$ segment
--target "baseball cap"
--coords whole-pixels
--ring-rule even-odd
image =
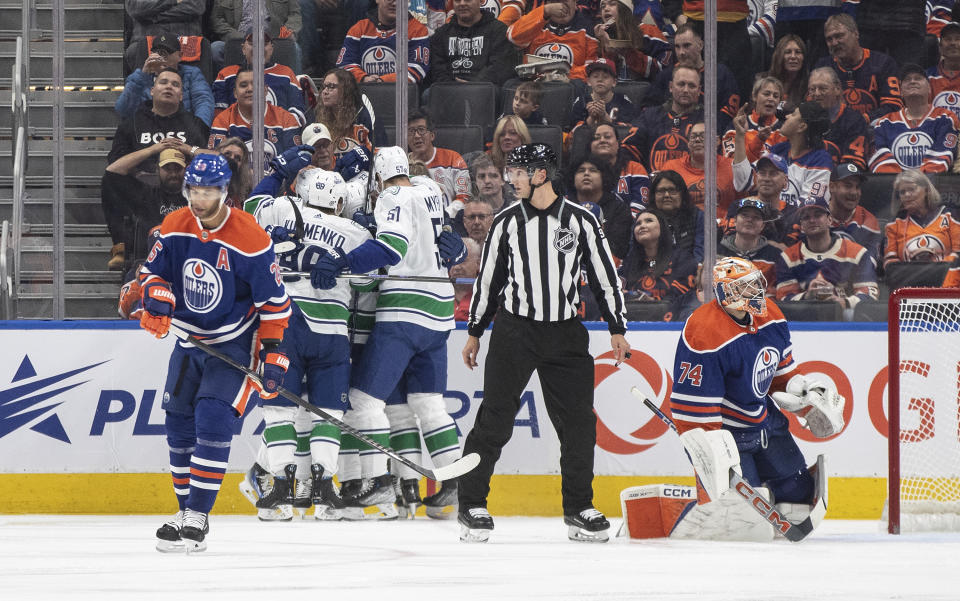
[[[951,21],[946,24],[942,29],[940,35],[940,40],[949,32],[953,32],[960,33],[960,23],[955,21]]]
[[[621,4],[625,5],[631,12],[631,14],[634,10],[634,5],[633,0],[618,0]]]
[[[836,181],[841,180],[848,177],[855,176],[859,178],[862,183],[866,178],[864,173],[857,164],[849,163],[841,163],[834,169],[831,180]]]
[[[301,138],[304,144],[313,145],[318,141],[324,139],[333,142],[328,127],[322,123],[312,123],[303,129]]]
[[[756,161],[755,165],[758,169],[760,167],[762,162],[766,161],[773,165],[775,168],[784,173],[788,173],[788,165],[785,159],[779,155],[771,153],[765,153]]]
[[[743,208],[751,208],[757,210],[766,218],[768,205],[761,199],[757,197],[748,197],[739,200],[733,205],[732,216],[736,216]]]
[[[821,197],[809,197],[801,201],[801,202],[798,208],[799,213],[801,213],[805,210],[813,208],[818,208],[830,214],[830,209],[829,204],[824,197],[820,196]]]
[[[614,67],[613,63],[603,58],[598,58],[598,59],[586,65],[586,73],[588,77],[593,72],[599,69],[604,70],[614,77],[617,76],[615,67]]]
[[[906,63],[900,68],[899,79],[902,80],[909,75],[914,73],[919,74],[925,78],[926,78],[926,71],[919,65],[915,63]]]
[[[249,28],[245,30],[245,36],[244,41],[252,40],[254,33],[253,28]],[[264,43],[272,41],[271,37],[268,32],[264,28],[263,35],[264,39]]]
[[[184,167],[188,164],[184,154],[175,149],[167,148],[162,151],[159,155],[158,162],[158,166],[162,167],[167,164],[173,162],[177,163]]]
[[[158,51],[162,50],[171,53],[181,51],[181,45],[178,37],[172,34],[163,34],[154,37],[151,46],[152,51]]]

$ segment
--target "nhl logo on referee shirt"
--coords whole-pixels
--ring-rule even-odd
[[[553,242],[555,249],[564,253],[569,253],[573,251],[576,245],[576,237],[572,230],[568,229],[569,228],[558,227],[555,231]]]

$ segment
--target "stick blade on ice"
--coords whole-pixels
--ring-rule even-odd
[[[480,456],[476,453],[471,453],[462,457],[453,463],[433,470],[433,479],[437,481],[443,481],[456,478],[471,471],[480,463]]]

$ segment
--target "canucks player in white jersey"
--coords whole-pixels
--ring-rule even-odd
[[[351,410],[345,420],[382,444],[390,444],[390,421],[387,416],[387,402],[399,382],[405,381],[407,402],[417,417],[434,464],[447,465],[460,457],[460,448],[455,425],[446,410],[443,397],[446,385],[446,340],[454,324],[452,283],[415,281],[418,276],[448,278],[447,268],[466,259],[466,249],[458,235],[443,230],[445,213],[443,197],[431,186],[414,186],[410,180],[408,158],[401,147],[384,147],[373,158],[376,184],[380,192],[373,210],[378,230],[376,238],[348,252],[329,252],[318,260],[311,273],[311,281],[316,288],[329,289],[337,284],[337,276],[345,271],[367,273],[375,269],[386,268],[388,275],[411,279],[381,281],[374,328],[354,372],[350,393]],[[367,505],[391,502],[395,495],[385,456],[368,447],[360,450],[362,474],[368,479],[359,497]],[[419,443],[397,451],[409,455],[419,452]],[[401,473],[401,479],[412,479],[415,474]]]
[[[313,500],[316,519],[336,519],[342,504],[331,479],[336,470],[341,434],[337,427],[299,408],[281,397],[262,403],[266,426],[263,437],[266,451],[260,454],[258,463],[269,467],[275,484],[256,501],[260,518],[264,520],[291,519],[293,506],[306,511]],[[350,372],[348,324],[353,289],[368,290],[376,284],[371,280],[341,280],[332,288],[321,291],[314,288],[307,277],[284,276],[284,284],[288,294],[295,301],[289,334],[284,344],[291,363],[288,388],[295,394],[301,394],[301,382],[305,379],[309,401],[339,419],[346,409]],[[320,169],[301,171],[296,182],[297,197],[256,195],[246,201],[245,209],[252,213],[273,239],[282,271],[307,271],[317,259],[329,250],[350,251],[373,238],[366,228],[338,216],[348,198],[348,190],[340,174]],[[307,431],[308,443],[298,452],[298,429]]]

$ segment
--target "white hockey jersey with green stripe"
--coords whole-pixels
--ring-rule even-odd
[[[318,249],[350,251],[373,238],[367,229],[348,219],[324,213],[317,209],[307,205],[298,197],[276,197],[263,196],[248,199],[245,204],[246,210],[251,211],[261,226],[273,225],[285,227],[293,232],[296,228],[296,215],[292,203],[296,203],[303,220],[304,232],[302,242],[305,247],[296,252],[277,254],[282,270],[291,271],[308,271],[318,256]],[[308,276],[284,282],[288,296],[298,304],[312,332],[348,336],[352,289],[368,290],[376,286],[374,280],[354,280],[340,279],[334,288],[327,290],[314,289]]]
[[[399,263],[387,267],[389,275],[414,276],[449,277],[447,270],[443,267],[436,242],[444,223],[444,198],[441,191],[432,181],[411,186],[392,186],[382,191],[377,200],[374,213],[377,225],[377,239],[399,257]],[[395,321],[413,323],[432,330],[446,331],[455,328],[453,316],[454,290],[450,282],[434,283],[389,280],[380,282],[376,321]]]

